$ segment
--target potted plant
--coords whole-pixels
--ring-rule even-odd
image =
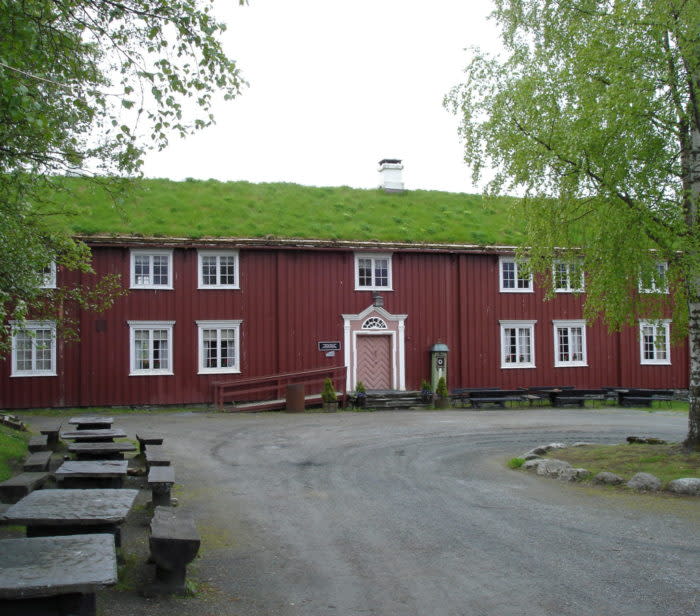
[[[438,380],[436,391],[437,400],[436,405],[437,408],[449,408],[449,393],[447,388],[446,381],[444,376]]]
[[[323,389],[321,395],[323,402],[324,411],[329,412],[337,411],[338,407],[337,396],[332,380],[330,378],[326,378],[323,383]]]
[[[364,384],[359,380],[356,385],[355,391],[354,402],[355,406],[359,408],[364,408],[366,401],[367,396],[366,391]]]
[[[431,384],[427,380],[423,379],[421,383],[421,401],[424,403],[432,403],[433,399],[433,393]]]

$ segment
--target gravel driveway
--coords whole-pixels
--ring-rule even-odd
[[[373,616],[696,616],[700,611],[700,500],[666,496],[634,495],[567,484],[504,468],[505,461],[531,447],[552,441],[620,443],[627,435],[656,436],[679,442],[685,435],[687,418],[675,412],[647,413],[622,409],[570,410],[536,409],[511,411],[393,412],[319,414],[185,414],[117,415],[115,423],[132,436],[141,429],[162,431],[175,463],[180,507],[194,512],[204,544],[190,576],[200,588],[197,597],[148,600],[132,589],[101,592],[98,601],[102,615],[188,615]],[[146,516],[138,513],[125,534],[125,550],[145,574]],[[48,419],[23,417],[36,426]]]

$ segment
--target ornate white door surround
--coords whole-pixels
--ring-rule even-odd
[[[393,315],[381,307],[371,305],[359,314],[345,314],[341,315],[344,320],[344,356],[347,369],[347,390],[353,391],[357,382],[358,360],[358,336],[385,336],[390,338],[391,388],[397,390],[405,390],[405,321],[407,315]]]

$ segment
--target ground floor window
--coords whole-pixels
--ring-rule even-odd
[[[130,375],[173,375],[173,329],[174,321],[161,322],[149,321],[129,321],[130,331]]]
[[[653,322],[640,321],[640,350],[641,364],[671,364],[670,347],[670,321],[664,320],[663,321]]]
[[[240,360],[239,345],[241,320],[232,320],[230,321],[197,321],[199,333],[199,373],[240,373]]]
[[[535,368],[535,345],[534,326],[537,321],[500,321],[501,333],[501,368]]]
[[[54,322],[27,321],[21,324],[12,324],[12,376],[18,377],[27,376],[56,376],[56,326]]]
[[[554,321],[554,339],[555,367],[564,367],[587,366],[586,336],[585,321]]]

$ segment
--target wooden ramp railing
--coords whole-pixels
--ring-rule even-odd
[[[345,406],[347,394],[346,389],[346,366],[336,367],[285,373],[252,378],[233,382],[213,382],[213,389],[214,404],[218,410],[244,411],[255,411],[285,408],[286,404],[287,386],[293,384],[303,384],[305,393],[305,405],[320,403],[323,383],[326,378],[331,378],[340,402],[340,406]],[[231,407],[224,407],[228,403],[232,403]]]

